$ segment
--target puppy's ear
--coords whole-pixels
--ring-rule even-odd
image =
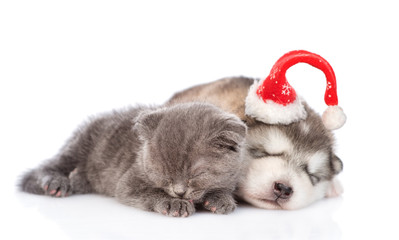
[[[222,129],[218,132],[216,136],[215,135],[210,143],[218,148],[225,149],[233,151],[238,152],[239,148],[243,142],[246,136],[247,128],[245,124],[237,117],[233,116],[234,117],[226,117],[223,121],[223,125]]]
[[[335,174],[336,174],[340,173],[343,169],[343,164],[339,157],[338,157],[334,154],[332,154],[331,161],[331,166],[334,173]]]
[[[138,117],[137,117],[133,120],[134,122],[133,130],[138,132],[139,138],[143,140],[150,139],[154,132],[158,126],[159,123],[162,119],[164,115],[164,111],[160,110],[148,110],[141,112]]]

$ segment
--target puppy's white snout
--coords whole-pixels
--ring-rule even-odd
[[[274,184],[273,191],[276,197],[282,199],[288,199],[292,196],[293,192],[293,191],[292,187],[286,185],[282,183],[276,182]]]

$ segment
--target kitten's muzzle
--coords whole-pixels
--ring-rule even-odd
[[[186,192],[187,191],[174,191],[174,192],[178,197],[182,198]]]
[[[187,190],[187,187],[183,186],[185,185],[178,184],[176,185],[174,185],[173,188],[173,193],[177,196],[181,198],[184,196]]]

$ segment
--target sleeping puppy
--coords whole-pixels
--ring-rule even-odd
[[[246,139],[246,148],[244,156],[250,164],[236,192],[238,197],[257,207],[268,209],[283,209],[288,210],[302,208],[322,198],[338,196],[342,193],[342,188],[334,177],[342,171],[343,166],[341,161],[334,153],[334,140],[332,132],[325,127],[320,116],[316,113],[304,102],[304,107],[307,113],[307,118],[287,125],[279,124],[267,124],[257,120],[245,114],[245,101],[250,87],[254,83],[254,79],[242,77],[233,77],[195,86],[175,94],[165,105],[173,105],[184,102],[201,101],[211,103],[226,111],[236,115],[247,124],[248,128]]]

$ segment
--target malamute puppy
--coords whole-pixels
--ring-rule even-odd
[[[334,141],[332,132],[324,127],[321,117],[305,104],[308,117],[303,120],[287,125],[274,124],[272,125],[263,123],[245,115],[245,100],[250,86],[254,83],[254,79],[242,77],[227,78],[193,87],[175,94],[165,105],[172,105],[183,102],[202,101],[214,104],[226,111],[237,115],[247,124],[248,128],[245,158],[249,161],[249,167],[237,191],[239,197],[255,206],[268,209],[296,209],[304,207],[321,198],[337,196],[342,192],[342,188],[334,178],[343,168],[342,162],[334,153]]]

